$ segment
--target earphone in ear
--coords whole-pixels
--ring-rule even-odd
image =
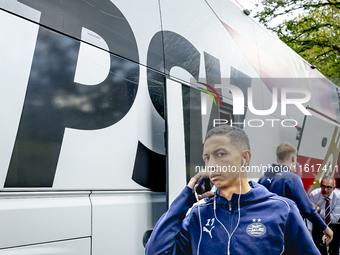
[[[246,162],[246,159],[243,159],[243,163],[242,165],[243,167]]]

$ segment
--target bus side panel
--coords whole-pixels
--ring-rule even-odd
[[[146,65],[147,49],[150,41],[154,34],[161,30],[159,4],[157,0],[145,1],[141,1],[135,0],[131,1],[117,0],[113,1],[107,0],[93,0],[83,1],[79,0],[65,1],[56,1],[42,0],[38,1],[16,0],[11,1],[0,1],[0,8],[16,14],[30,20],[38,23],[48,28],[85,42],[138,63]],[[107,45],[101,43],[96,39],[98,36],[104,38]],[[161,38],[158,38],[158,45],[162,44]],[[163,67],[159,67],[160,72]],[[84,34],[89,35],[84,37]]]
[[[231,80],[222,80],[231,78],[233,69],[239,70],[250,77],[259,77],[255,70],[230,34],[209,6],[206,1],[175,1],[161,1],[162,24],[164,32],[165,64],[166,71],[173,77],[189,82],[194,83],[194,81],[189,78],[200,79],[213,87],[217,84],[230,84]],[[227,3],[230,7],[228,12],[237,13],[235,23],[242,23],[245,27],[247,34],[253,34],[253,24],[242,12],[231,3]],[[190,77],[184,72],[171,73],[171,68],[175,66],[184,69],[192,75]],[[228,98],[232,96],[228,89],[219,89],[218,87],[217,92]],[[257,55],[256,48],[254,54]],[[193,10],[189,12],[186,10]]]
[[[80,238],[91,236],[91,205],[89,199],[89,192],[67,193],[60,192],[60,193],[41,192],[29,193],[14,193],[0,192],[0,247],[1,249],[19,246]]]
[[[14,190],[50,189],[59,190],[116,189],[139,189],[143,187],[165,192],[164,120],[155,107],[163,103],[163,76],[136,63],[123,59],[91,45],[36,25],[1,10],[1,22],[8,25],[15,36],[6,37],[1,43],[4,47],[0,49],[2,70],[11,70],[0,75],[1,86],[5,91],[1,95],[1,106],[0,113],[4,121],[0,134],[0,149],[3,153],[3,159],[0,164],[1,189]],[[163,182],[157,185],[144,180],[149,178],[148,170],[157,168]],[[6,32],[6,26],[0,26],[1,31]],[[32,36],[26,36],[26,30],[30,32]],[[98,41],[105,42],[102,37],[98,37]],[[22,75],[11,72],[12,68]],[[20,42],[29,42],[28,46]],[[22,59],[19,66],[18,58]]]
[[[0,86],[1,90],[0,97],[0,117],[1,115],[0,150],[1,157],[0,164],[0,190],[4,185],[8,169],[19,123],[23,105],[33,57],[39,26],[37,25],[0,10],[0,33],[2,35],[0,42]]]
[[[90,255],[91,238],[83,238],[79,239],[48,243],[35,245],[26,246],[15,248],[6,249],[0,250],[0,255],[58,255]]]
[[[145,232],[152,229],[160,217],[166,210],[165,197],[165,193],[154,193],[143,191],[128,191],[124,192],[96,191],[91,194],[91,200],[93,207],[93,211],[92,222],[93,226],[92,245],[92,254],[104,255],[119,254],[144,254],[144,248],[142,243],[142,239]]]
[[[298,154],[298,161],[301,165],[301,167],[297,168],[297,173],[303,178],[304,188],[309,193],[314,189],[320,187],[321,180],[325,176],[331,176],[338,179],[339,168],[338,170],[338,160],[340,149],[340,125],[323,116],[313,112],[312,116],[306,116],[301,137]]]

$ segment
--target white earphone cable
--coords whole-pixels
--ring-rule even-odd
[[[200,231],[200,236],[197,248],[197,255],[199,255],[199,250],[202,237],[202,226],[200,212],[200,205],[197,192],[196,191],[195,189],[195,196],[198,203],[198,213],[199,217]]]
[[[238,227],[240,222],[240,200],[242,189],[241,179],[240,177],[241,171],[239,171],[239,179],[240,189],[238,199],[238,221],[236,226],[231,234],[230,235],[228,231],[226,228],[222,223],[217,217],[216,212],[216,192],[214,195],[214,216],[217,222],[219,222],[222,226],[228,235],[228,255],[230,255],[230,246],[231,238]],[[202,226],[200,212],[200,205],[197,192],[196,193],[196,189],[194,190],[196,199],[198,203],[198,211],[200,227],[200,236],[197,248],[197,255],[199,255],[199,250],[202,237]],[[244,158],[242,166],[246,163],[246,160]]]
[[[230,255],[230,246],[231,238],[234,233],[238,227],[240,222],[240,198],[242,189],[241,186],[241,182],[240,173],[242,172],[239,172],[239,178],[240,190],[238,198],[238,213],[239,215],[237,224],[232,233],[230,235],[229,233],[225,226],[221,223],[217,217],[216,212],[216,194],[214,197],[214,215],[216,220],[220,223],[227,233],[228,235],[228,255]],[[242,165],[243,167],[245,163],[245,160]]]

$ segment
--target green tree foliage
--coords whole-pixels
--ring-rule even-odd
[[[339,86],[340,70],[340,0],[259,0],[264,7],[262,11],[258,11],[255,17],[266,27],[276,33],[281,40],[287,44],[311,64],[316,66],[318,70],[327,77],[333,79]],[[270,25],[282,16],[286,20],[277,25]]]

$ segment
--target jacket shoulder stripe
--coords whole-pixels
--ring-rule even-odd
[[[194,209],[198,207],[198,206],[198,202],[200,205],[199,205],[200,207],[204,207],[210,205],[211,205],[214,203],[211,201],[207,203],[206,201],[199,200],[201,201],[197,202],[187,211],[186,216]]]
[[[284,199],[273,197],[269,197],[269,199],[273,199],[283,201],[287,206],[290,211],[290,206],[287,201],[284,200]]]

